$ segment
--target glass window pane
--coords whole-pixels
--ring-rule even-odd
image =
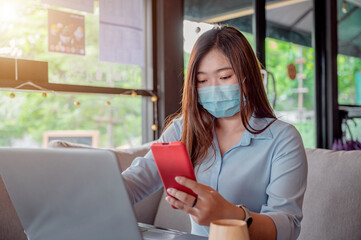
[[[49,93],[44,97],[42,93],[14,92],[1,91],[0,94],[0,101],[1,105],[0,118],[0,146],[35,147],[39,147],[43,146],[43,137],[45,132],[52,131],[75,131],[79,130],[98,131],[99,135],[98,143],[97,147],[130,147],[142,144],[141,105],[141,97],[92,95]]]
[[[356,1],[346,1],[338,0],[338,55],[337,59],[338,73],[338,100],[339,104],[354,105],[361,105],[361,24],[360,26],[361,18],[361,4],[355,4]]]
[[[280,7],[266,9],[266,19],[267,23],[266,34],[266,68],[269,73],[268,78],[267,94],[278,118],[292,124],[297,128],[301,135],[306,148],[312,148],[316,147],[315,124],[314,80],[314,52],[311,46],[311,37],[313,20],[312,1],[304,1],[299,3],[291,2]],[[272,1],[266,1],[267,6],[272,6]]]
[[[0,57],[24,59],[48,62],[48,79],[50,83],[126,88],[131,89],[139,89],[152,84],[144,84],[143,72],[144,68],[139,66],[99,61],[99,1],[94,1],[94,14],[60,7],[49,6],[40,0],[16,0],[10,1],[0,0]],[[54,93],[50,92],[44,97],[41,92],[12,92],[0,90],[0,146],[39,147],[43,146],[44,134],[56,131],[69,133],[69,137],[85,131],[95,131],[98,135],[97,147],[130,147],[142,144],[142,97],[137,97],[114,95],[97,95]],[[55,10],[84,16],[85,22],[83,32],[85,39],[85,56],[48,51],[48,8]],[[50,25],[50,34],[63,32],[67,28],[72,28],[71,24]],[[75,137],[70,141],[85,140]],[[60,41],[65,44],[63,39],[59,36]],[[76,42],[75,36],[72,42]]]
[[[344,111],[345,117],[341,123],[343,147],[345,149],[352,146],[347,142],[351,140],[356,140],[360,141],[361,133],[361,124],[360,115],[351,112],[355,110],[359,112],[359,109],[361,105],[361,24],[361,5],[360,1],[346,0],[347,1],[337,0],[338,34],[338,47],[337,66],[338,88],[338,101],[339,105],[351,105],[349,106],[340,106]],[[356,118],[349,118],[349,116],[353,116]]]
[[[0,57],[7,57],[43,61],[48,62],[49,82],[56,83],[81,85],[102,86],[141,89],[143,67],[138,66],[106,62],[99,61],[99,12],[98,1],[94,1],[94,13],[89,13],[63,8],[55,7],[44,4],[39,0],[32,0],[28,1],[16,0],[10,1],[0,0],[0,7],[2,14],[0,12]],[[48,8],[54,9],[69,13],[84,15],[85,19],[84,35],[85,37],[85,56],[53,52],[48,51]],[[68,26],[62,26],[63,31],[72,24]]]

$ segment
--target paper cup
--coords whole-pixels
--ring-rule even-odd
[[[212,221],[210,225],[209,240],[249,240],[249,234],[247,224],[246,222],[242,220],[230,219],[222,219],[218,220]]]

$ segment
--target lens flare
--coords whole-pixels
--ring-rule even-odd
[[[11,22],[17,18],[18,17],[17,8],[15,4],[9,1],[4,1],[2,0],[0,3],[0,18],[1,22]]]

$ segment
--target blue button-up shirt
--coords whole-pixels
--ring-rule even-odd
[[[249,210],[269,216],[275,223],[277,230],[277,239],[296,239],[299,235],[302,216],[302,205],[304,193],[306,189],[307,167],[306,156],[300,133],[291,125],[276,119],[264,132],[255,135],[246,130],[243,134],[241,140],[225,153],[221,155],[215,133],[213,141],[217,153],[214,157],[214,150],[210,147],[206,160],[199,166],[195,168],[197,181],[202,184],[208,185],[220,193],[225,199],[234,204],[245,204]],[[124,177],[130,197],[134,203],[142,199],[161,188],[162,184],[151,151],[143,158],[136,158],[128,169],[123,172]],[[181,137],[183,120],[180,118],[173,121],[170,127],[163,133],[158,142],[179,141]],[[254,129],[261,129],[273,119],[251,117],[250,124]],[[209,227],[199,225],[192,220],[192,233],[208,237]]]

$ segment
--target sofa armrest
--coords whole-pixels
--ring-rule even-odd
[[[162,194],[156,216],[154,221],[154,225],[158,227],[173,229],[185,232],[191,232],[191,223],[189,215],[185,212],[178,209],[173,209],[165,199],[166,195],[165,191],[162,191],[163,194]]]

